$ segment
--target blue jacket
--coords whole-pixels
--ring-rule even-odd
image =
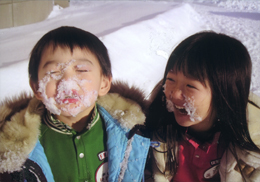
[[[0,147],[1,145],[0,156],[1,162],[0,167],[1,179],[6,177],[6,173],[11,174],[16,174],[13,172],[21,171],[25,177],[31,172],[33,175],[33,181],[37,178],[41,181],[54,181],[53,176],[42,146],[38,140],[40,134],[39,129],[44,108],[43,104],[35,98],[29,98],[22,94],[17,100],[7,101],[0,106],[0,118],[3,130],[0,131]],[[133,181],[141,181],[143,174],[150,143],[149,139],[136,134],[129,138],[129,131],[137,124],[143,124],[145,120],[145,117],[140,106],[136,102],[122,97],[119,94],[111,93],[98,99],[98,109],[105,123],[107,135],[107,142],[109,174],[109,182],[120,181],[128,182]],[[11,178],[10,174],[7,178]]]
[[[142,180],[144,169],[149,148],[150,144],[150,140],[149,139],[136,134],[132,138],[128,139],[129,129],[123,128],[117,124],[117,120],[114,119],[103,107],[99,107],[99,111],[105,122],[108,139],[107,142],[108,155],[109,177],[109,181],[120,181],[124,182],[137,181],[137,182]]]

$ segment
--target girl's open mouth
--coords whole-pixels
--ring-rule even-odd
[[[184,115],[188,114],[185,108],[186,107],[182,107],[180,106],[174,105],[175,108],[178,112],[179,110],[179,113]]]

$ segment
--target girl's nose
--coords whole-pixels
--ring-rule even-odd
[[[170,97],[173,99],[183,100],[184,99],[183,92],[180,88],[176,88],[172,90],[171,89]]]

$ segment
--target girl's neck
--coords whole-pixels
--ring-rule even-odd
[[[218,126],[217,127],[215,123],[209,130],[203,131],[195,131],[190,128],[187,128],[187,134],[195,138],[195,139],[201,141],[199,142],[204,142],[211,141],[213,138],[216,132],[219,131]]]

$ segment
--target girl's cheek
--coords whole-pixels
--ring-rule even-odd
[[[167,99],[171,99],[171,95],[169,91],[170,90],[165,90],[165,94]]]
[[[164,92],[167,98],[168,99],[172,99],[173,95],[173,92],[175,88],[173,85],[169,84],[166,83],[164,86]]]
[[[168,98],[168,90],[169,90],[166,83],[163,85],[163,91],[166,97]]]
[[[166,88],[164,91],[165,95],[167,99],[172,99],[173,98],[172,94],[173,92],[170,88]]]

